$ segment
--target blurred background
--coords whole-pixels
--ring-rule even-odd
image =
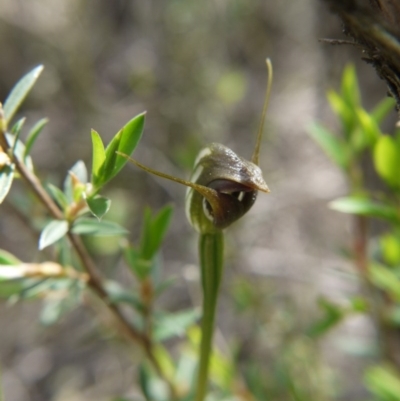
[[[310,122],[320,120],[333,129],[338,128],[324,98],[327,88],[338,88],[345,63],[355,62],[366,109],[387,95],[385,85],[363,61],[356,47],[326,45],[320,38],[342,38],[340,22],[317,0],[278,1],[217,0],[211,1],[180,0],[156,1],[124,0],[90,0],[75,2],[64,0],[0,0],[0,99],[4,100],[17,79],[36,65],[45,64],[45,70],[21,111],[27,117],[28,128],[44,116],[50,120],[32,152],[37,172],[44,179],[60,186],[69,168],[79,159],[91,166],[90,128],[97,130],[106,143],[134,115],[147,110],[145,133],[135,155],[142,163],[180,177],[188,177],[196,153],[208,142],[221,142],[244,157],[251,157],[262,108],[267,76],[264,58],[271,57],[275,74],[260,163],[272,194],[261,194],[249,214],[227,231],[227,263],[218,318],[218,342],[235,345],[238,360],[244,370],[262,363],[261,379],[270,387],[270,400],[293,400],[286,388],[298,385],[310,400],[361,400],[367,397],[360,377],[370,357],[365,351],[374,339],[374,327],[365,316],[355,316],[317,343],[302,334],[319,313],[315,302],[321,294],[341,302],[360,290],[352,265],[340,255],[351,237],[350,218],[328,209],[327,202],[346,193],[344,178],[306,133]],[[107,332],[99,332],[90,309],[75,310],[50,329],[37,324],[41,303],[0,304],[0,353],[6,401],[69,400],[111,400],[114,395],[135,396],[137,349],[127,352],[122,344],[108,341]],[[106,187],[105,195],[114,200],[109,216],[130,228],[130,241],[137,242],[145,205],[157,209],[169,202],[175,206],[173,222],[163,248],[163,276],[176,276],[174,287],[163,296],[164,308],[177,310],[200,304],[195,233],[190,229],[184,214],[184,188],[128,167]],[[0,209],[0,246],[25,261],[40,260],[36,238],[24,225],[9,199]],[[114,274],[119,262],[117,238],[91,242],[94,251],[102,253],[98,260],[104,274]],[[18,197],[22,188],[16,184],[12,195]]]

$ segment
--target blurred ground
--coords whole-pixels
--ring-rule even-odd
[[[94,128],[108,141],[122,125],[137,113],[147,110],[146,128],[137,156],[143,163],[181,177],[188,176],[195,153],[205,144],[212,141],[224,143],[243,156],[251,155],[263,101],[266,74],[264,59],[269,56],[274,63],[275,77],[267,120],[267,133],[262,149],[261,166],[272,191],[270,195],[261,195],[252,211],[228,232],[228,263],[219,318],[222,336],[229,338],[233,332],[243,343],[242,358],[279,358],[279,351],[285,344],[285,333],[295,333],[311,321],[316,312],[315,299],[321,294],[340,300],[359,290],[351,267],[339,256],[350,237],[349,219],[327,208],[328,201],[346,193],[345,182],[340,174],[307,135],[306,126],[316,118],[335,127],[324,97],[327,88],[339,85],[340,74],[346,62],[356,62],[367,107],[385,96],[385,88],[369,67],[361,63],[356,49],[331,46],[317,41],[322,37],[341,37],[339,22],[316,1],[307,0],[271,2],[170,0],[165,2],[132,0],[70,2],[66,0],[0,0],[0,98],[4,99],[15,82],[32,67],[40,63],[45,64],[45,71],[25,105],[28,127],[45,115],[51,120],[33,152],[36,168],[45,178],[59,184],[72,164],[80,158],[90,165],[91,157],[90,129]],[[66,400],[109,400],[113,394],[135,394],[131,359],[120,345],[107,343],[105,333],[95,336],[90,310],[76,311],[50,330],[36,324],[40,304],[0,306],[0,354],[7,401]],[[115,203],[111,213],[127,222],[136,241],[144,204],[157,209],[169,201],[176,205],[173,225],[164,246],[165,275],[178,275],[177,289],[165,297],[166,305],[175,310],[198,302],[196,240],[185,219],[183,208],[184,188],[156,179],[133,168],[127,168],[106,190]],[[373,327],[365,319],[354,319],[331,335],[321,345],[321,363],[340,384],[339,399],[364,399],[360,378],[364,361],[356,356],[351,340],[361,346],[373,336]],[[15,216],[10,205],[2,205],[0,212],[0,246],[27,261],[39,259],[35,239]],[[262,307],[238,319],[231,298],[241,281],[246,281],[262,299]],[[255,349],[253,324],[263,327],[264,337],[256,339],[263,347],[263,353]],[[104,269],[116,258],[107,254],[103,256]]]

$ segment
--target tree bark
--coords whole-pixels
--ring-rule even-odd
[[[397,110],[400,111],[400,0],[323,0],[328,4],[332,11],[338,15],[343,22],[344,32],[347,36],[351,37],[354,44],[362,50],[363,58],[374,67],[377,73],[381,79],[385,80],[388,88],[389,94],[395,98],[397,105]]]

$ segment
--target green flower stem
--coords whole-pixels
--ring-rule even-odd
[[[211,234],[200,234],[199,242],[199,246],[202,286],[203,290],[203,314],[201,326],[202,335],[200,349],[200,360],[197,381],[196,396],[195,401],[203,401],[207,391],[209,366],[212,353],[212,343],[214,328],[215,315],[219,289],[223,270],[223,231]]]

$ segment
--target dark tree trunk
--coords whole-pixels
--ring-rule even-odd
[[[355,45],[361,49],[365,60],[374,66],[379,76],[386,81],[390,95],[396,99],[397,109],[400,110],[400,0],[323,0],[328,4],[332,11],[338,15],[344,24],[344,33],[351,38]]]

